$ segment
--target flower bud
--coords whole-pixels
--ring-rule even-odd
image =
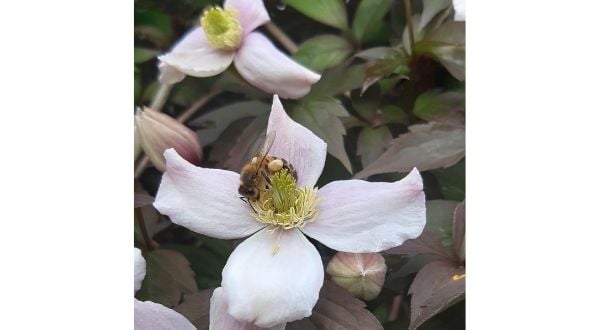
[[[135,117],[136,132],[139,138],[141,146],[145,153],[156,168],[164,172],[166,167],[166,163],[163,154],[166,149],[174,148],[179,155],[191,163],[199,165],[202,155],[202,150],[196,134],[184,125],[171,117],[167,115],[153,110],[148,107],[143,110],[138,110]]]
[[[356,297],[366,300],[371,300],[378,296],[384,283],[387,268],[384,259],[380,253],[352,253],[338,252],[331,260],[328,265],[326,271],[334,282],[347,290]]]

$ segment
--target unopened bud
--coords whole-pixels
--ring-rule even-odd
[[[166,168],[166,163],[163,154],[166,149],[174,148],[181,157],[194,164],[199,165],[202,155],[202,150],[196,134],[184,125],[168,115],[155,111],[149,108],[142,110],[138,110],[135,117],[136,132],[138,134],[141,146],[145,153],[156,168],[164,172]]]
[[[366,300],[371,300],[378,296],[384,283],[387,268],[384,259],[380,253],[352,253],[338,252],[331,260],[328,265],[326,271],[334,282],[347,290],[356,297]]]

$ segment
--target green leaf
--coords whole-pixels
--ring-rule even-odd
[[[371,88],[368,89],[365,93],[361,93],[357,90],[351,91],[351,97],[352,105],[354,109],[363,119],[372,124],[380,105],[382,95],[381,90],[377,84]]]
[[[142,78],[141,71],[138,66],[134,66],[134,103],[138,104],[143,91]]]
[[[455,165],[444,169],[438,169],[431,171],[439,182],[440,190],[445,199],[448,199],[457,201],[461,201],[465,199],[465,160],[464,158]]]
[[[335,27],[342,30],[348,29],[347,14],[343,0],[283,0],[284,4],[288,5],[305,15],[317,21],[327,25]]]
[[[189,122],[189,126],[200,128],[197,133],[202,144],[206,146],[214,142],[227,127],[235,120],[246,117],[255,117],[267,114],[270,110],[270,105],[257,101],[245,101],[227,105],[223,107],[215,109]]]
[[[149,40],[158,46],[165,47],[168,45],[173,34],[173,31],[171,25],[171,17],[159,11],[143,9],[145,10],[136,10],[134,16],[134,29],[136,37],[143,40]]]
[[[145,256],[146,262],[146,276],[138,293],[138,297],[142,300],[150,300],[154,302],[162,304],[168,307],[173,307],[181,301],[183,294],[194,293],[198,291],[193,272],[187,259],[180,253],[175,251],[162,249],[152,251]]]
[[[465,97],[464,92],[442,92],[438,90],[430,90],[418,96],[415,102],[413,112],[418,117],[427,121],[434,121],[451,125],[464,126]]]
[[[381,126],[376,128],[364,127],[359,134],[357,142],[357,155],[361,156],[362,163],[364,168],[382,155],[388,144],[392,139],[392,135],[387,126]]]
[[[381,112],[383,113],[383,122],[390,124],[403,124],[408,125],[410,121],[409,115],[398,106],[392,105],[386,105],[381,108]]]
[[[395,51],[390,57],[389,55],[383,58],[373,61],[367,63],[362,88],[362,92],[366,91],[373,84],[381,79],[394,74],[404,77],[409,73],[408,56],[402,51],[395,50]]]
[[[297,61],[312,69],[319,71],[335,66],[343,62],[353,51],[353,46],[344,38],[334,35],[327,34],[314,37],[303,42],[299,47],[299,49],[293,56]]]
[[[160,52],[157,50],[140,47],[136,47],[135,49],[134,47],[134,63],[137,63],[136,64],[145,62],[156,57],[156,55]]]
[[[455,164],[464,157],[465,151],[465,133],[464,128],[444,125],[435,123],[428,124],[417,124],[409,127],[409,133],[402,134],[397,138],[391,141],[387,150],[375,161],[354,176],[357,178],[364,178],[374,174],[397,172],[407,172],[416,167],[420,172],[443,167],[448,167]]]
[[[358,41],[363,42],[367,40],[383,28],[385,22],[383,18],[389,11],[393,1],[391,0],[362,0],[358,6],[355,15],[352,27],[353,34]]]
[[[322,75],[320,80],[313,86],[309,95],[305,96],[305,98],[309,98],[318,95],[332,96],[361,87],[363,83],[365,71],[365,64],[355,64],[357,65],[348,66],[342,65],[326,70]]]
[[[459,81],[464,81],[465,77],[465,21],[450,21],[433,30],[426,35],[424,39],[415,45],[416,52],[421,53],[430,54],[436,59]]]
[[[446,9],[450,6],[451,2],[450,0],[423,0],[423,11],[420,17],[420,19],[416,28],[417,31],[421,31],[434,17],[436,15],[440,12]]]
[[[348,113],[340,101],[332,97],[324,96],[307,99],[305,99],[293,109],[292,117],[301,124],[309,129],[327,143],[328,152],[340,161],[349,172],[352,173],[352,169],[349,158],[344,146],[344,141],[343,136],[347,133],[339,117],[348,117]]]

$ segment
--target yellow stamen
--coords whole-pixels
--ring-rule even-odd
[[[287,229],[296,228],[301,228],[307,223],[314,220],[318,214],[316,193],[318,189],[309,187],[299,188],[296,185],[296,181],[288,171],[284,169],[275,173],[271,178],[272,186],[268,190],[261,192],[258,200],[250,202],[255,213],[253,215],[257,221],[279,228]]]
[[[239,15],[236,11],[215,6],[205,10],[200,20],[201,25],[205,33],[207,39],[210,44],[216,48],[227,50],[236,50],[240,45],[242,37],[242,27],[239,20]]]

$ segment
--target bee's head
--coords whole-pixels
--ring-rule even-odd
[[[257,189],[251,186],[241,185],[240,184],[238,191],[240,195],[247,197],[251,199],[256,200],[258,197],[259,193]]]

